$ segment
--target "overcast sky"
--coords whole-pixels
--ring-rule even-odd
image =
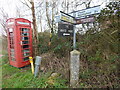
[[[0,0],[0,9],[2,7],[5,11],[5,12],[9,13],[10,18],[11,17],[15,17],[16,15],[16,5],[18,7],[22,7],[22,5],[20,1],[21,0]],[[94,6],[99,5],[103,2],[110,1],[108,0],[92,0],[92,2],[91,6]],[[40,0],[35,0],[35,2],[39,1]],[[101,4],[104,6],[105,4],[106,3]],[[74,1],[72,0],[67,0],[70,1]],[[49,1],[51,0],[47,0]],[[81,1],[82,0],[80,0],[80,1]]]
[[[20,2],[22,0],[0,0],[0,8],[3,8],[5,12],[7,12],[10,18],[17,18],[17,17],[16,13],[17,9],[16,7],[21,8],[19,9],[23,10],[23,14],[27,14],[28,12],[28,15],[30,11],[28,11],[26,7]],[[92,0],[91,5],[89,6],[93,7],[91,6],[101,5],[102,4],[101,8],[102,7],[104,7],[106,3],[107,2],[110,0]],[[30,16],[29,18],[30,14],[29,16],[23,16],[23,18],[29,19],[31,21],[32,20]],[[75,10],[80,10],[84,8],[85,7],[80,6],[82,7],[79,7]],[[40,0],[35,0],[33,1],[37,2]],[[70,1],[75,1],[73,0],[67,0]],[[43,20],[45,23],[44,17]],[[84,0],[87,1],[89,0]],[[47,0],[49,1],[51,0]],[[61,1],[63,0],[59,0]],[[80,0],[76,0],[78,1]],[[42,24],[45,25],[43,27],[46,25]]]

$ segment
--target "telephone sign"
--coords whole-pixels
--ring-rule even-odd
[[[16,23],[26,25],[30,25],[30,23],[22,22],[19,21]]]

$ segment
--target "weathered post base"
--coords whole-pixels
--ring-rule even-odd
[[[79,64],[80,61],[79,60],[80,52],[76,50],[74,50],[70,52],[70,56],[71,54],[70,59],[70,87],[75,88],[79,87],[78,86],[79,80],[79,72],[80,62]]]

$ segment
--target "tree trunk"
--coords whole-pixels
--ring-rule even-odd
[[[32,25],[33,23],[33,31],[34,43],[34,52],[35,50],[34,55],[35,57],[38,53],[37,49],[38,50],[37,44],[38,46],[38,44],[37,40],[38,42],[37,38],[38,32],[37,31],[36,18],[35,14],[34,1],[31,2],[32,7],[31,8],[33,20]]]

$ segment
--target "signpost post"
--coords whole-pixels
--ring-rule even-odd
[[[73,40],[73,48],[75,51],[76,47],[76,34],[75,30],[76,26],[74,24],[74,29]]]

